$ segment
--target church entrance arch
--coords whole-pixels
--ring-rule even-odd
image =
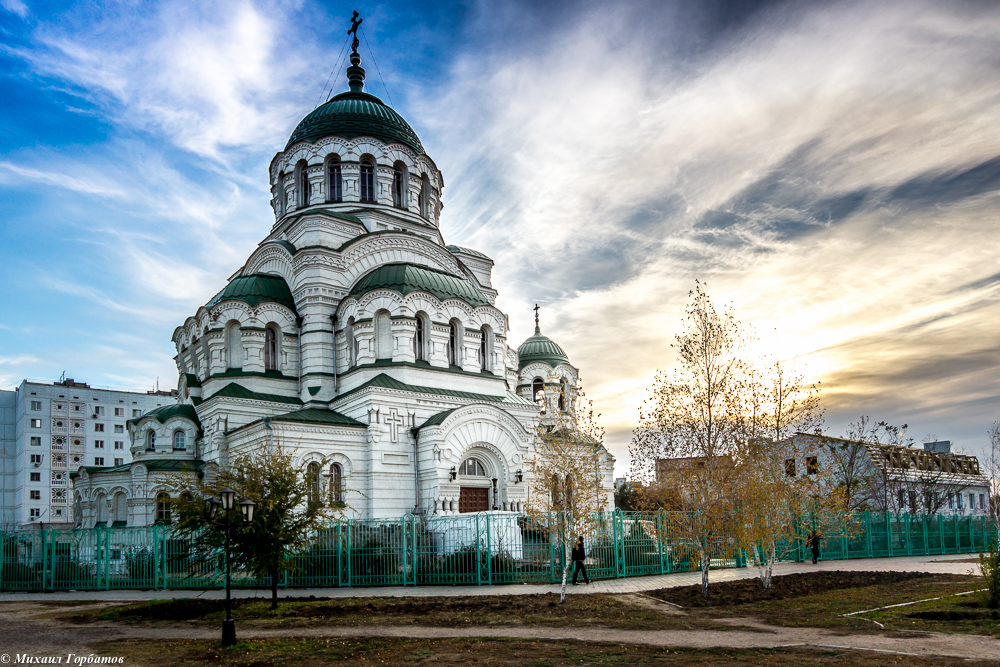
[[[470,513],[490,510],[497,504],[494,496],[497,492],[496,486],[493,480],[499,476],[496,463],[486,450],[475,448],[471,448],[458,468],[458,481],[460,488],[458,513]]]

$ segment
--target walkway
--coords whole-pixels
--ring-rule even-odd
[[[363,587],[343,588],[279,589],[279,597],[304,597],[331,598],[354,597],[419,597],[497,595],[516,595],[558,593],[561,586],[548,584],[514,584],[510,585],[475,586]],[[830,571],[908,571],[955,574],[979,573],[978,564],[970,561],[975,556],[968,554],[823,561],[816,565],[810,563],[779,563],[775,568],[775,575],[821,570]],[[131,601],[180,598],[224,598],[223,590],[93,590],[43,593],[0,593],[0,602],[62,600]],[[568,586],[567,592],[573,594],[606,593],[633,593],[672,587],[700,584],[700,571],[596,581],[590,585]],[[714,569],[710,574],[710,581],[728,581],[757,577],[756,568]],[[251,590],[236,589],[232,593],[235,598],[270,597],[270,590],[255,589]]]

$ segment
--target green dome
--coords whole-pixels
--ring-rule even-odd
[[[569,364],[568,357],[561,347],[547,337],[541,334],[539,329],[536,325],[535,334],[529,338],[518,348],[519,364],[519,370],[531,363],[536,362],[546,363],[553,368],[563,363]]]
[[[370,136],[386,143],[402,143],[419,154],[425,153],[421,142],[412,128],[400,115],[376,97],[367,93],[351,91],[337,95],[315,109],[300,122],[289,138],[286,149],[298,141],[314,141],[329,136],[338,136],[349,139],[359,136]]]
[[[451,298],[459,298],[474,307],[490,304],[483,294],[468,281],[463,278],[431,268],[407,263],[389,263],[381,266],[362,277],[351,289],[350,296],[356,297],[377,289],[389,289],[405,295],[415,291],[424,291],[432,294],[442,301]]]
[[[210,309],[217,304],[227,300],[235,300],[244,302],[253,307],[263,302],[272,302],[281,304],[296,312],[293,296],[287,284],[282,277],[265,274],[253,274],[235,278],[206,304],[206,308]]]

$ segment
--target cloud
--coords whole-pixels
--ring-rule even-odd
[[[6,10],[17,15],[23,19],[29,15],[29,10],[26,4],[21,0],[0,0],[0,5]]]

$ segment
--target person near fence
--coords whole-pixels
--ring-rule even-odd
[[[578,537],[571,554],[572,559],[574,563],[574,570],[572,584],[576,586],[578,575],[582,572],[585,583],[589,585],[590,581],[586,571],[585,562],[586,556],[584,542],[582,535]]]
[[[812,561],[815,565],[818,561],[820,553],[820,546],[822,535],[817,529],[813,529],[808,536],[807,540],[812,552]]]

